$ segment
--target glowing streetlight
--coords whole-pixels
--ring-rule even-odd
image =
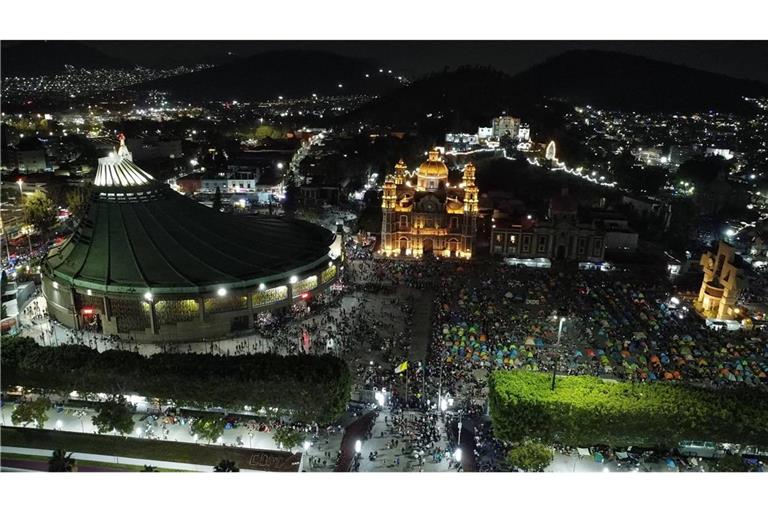
[[[443,413],[444,412],[448,409],[448,400],[445,398],[441,398],[440,401],[440,409]]]
[[[454,458],[457,463],[460,463],[462,458],[462,452],[461,448],[457,448],[454,453]]]
[[[308,451],[311,445],[311,443],[307,440],[306,439],[303,443],[303,448],[305,452]]]
[[[228,291],[224,288],[222,287],[217,290],[217,294],[219,297],[223,297],[226,296],[227,292]]]
[[[563,316],[559,318],[559,323],[557,339],[557,345],[559,346],[560,344],[563,328],[564,323],[567,317]],[[554,391],[555,389],[556,382],[557,362],[557,358],[553,364],[553,370],[552,377],[551,390]]]
[[[355,441],[355,443],[354,448],[356,453],[359,454],[361,453],[362,447],[362,443],[359,439]]]
[[[294,275],[290,277],[289,282],[290,284],[294,284],[298,281],[298,277]]]

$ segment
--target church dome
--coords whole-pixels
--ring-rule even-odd
[[[431,150],[429,154],[428,160],[420,165],[418,172],[419,177],[442,178],[448,179],[448,169],[442,160],[440,153],[436,150]]]

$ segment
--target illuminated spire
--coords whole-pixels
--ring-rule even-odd
[[[124,134],[120,133],[117,137],[119,141],[119,146],[116,154],[120,157],[125,158],[132,161],[132,154],[128,150],[125,144],[125,140],[126,138]]]
[[[470,162],[464,167],[463,176],[463,180],[467,185],[472,184],[474,186],[476,169],[474,165]]]
[[[407,170],[407,166],[401,158],[395,166],[395,174],[394,181],[396,185],[403,185],[405,181],[406,172]]]
[[[125,143],[125,135],[118,135],[119,145],[116,153],[110,153],[110,155],[99,159],[98,166],[94,183],[95,187],[117,187],[124,188],[145,186],[155,179],[132,162],[132,156]]]
[[[474,165],[470,161],[464,168],[463,176],[464,194],[464,210],[466,214],[476,215],[478,212],[478,200],[479,190],[475,184],[475,174],[476,170]]]
[[[383,188],[382,207],[384,209],[394,209],[396,204],[397,196],[396,189],[396,185],[392,175],[387,175],[385,181]]]

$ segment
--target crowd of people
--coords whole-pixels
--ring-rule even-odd
[[[462,375],[479,369],[518,368],[549,371],[557,363],[563,373],[600,375],[640,380],[687,380],[716,385],[743,384],[757,386],[768,385],[768,338],[765,331],[714,331],[705,327],[695,314],[677,300],[677,306],[669,302],[675,290],[662,280],[630,273],[610,274],[595,271],[566,274],[545,270],[464,263],[450,271],[443,272],[437,287],[440,293],[435,300],[435,321],[433,325],[433,350],[441,356],[435,363],[448,367],[448,375]],[[562,317],[563,329],[558,344],[558,333]]]
[[[483,419],[489,372],[496,369],[525,369],[551,372],[555,364],[560,374],[584,374],[646,381],[679,380],[714,386],[768,386],[768,333],[764,331],[715,331],[707,329],[683,301],[671,301],[679,292],[663,277],[630,272],[570,271],[516,267],[490,261],[392,260],[373,258],[372,247],[351,242],[347,247],[347,273],[336,288],[283,315],[263,314],[256,319],[253,333],[236,339],[202,342],[206,351],[230,356],[256,352],[334,354],[347,360],[353,375],[353,397],[383,389],[389,390],[394,409],[387,420],[394,447],[420,462],[442,460],[447,450],[438,446],[437,421],[440,398],[451,397],[453,410],[473,419],[475,431],[474,455],[479,469],[493,470],[504,447],[495,442]],[[406,372],[393,371],[408,357],[414,341],[414,311],[427,296],[434,296],[428,352],[423,365],[411,360]],[[99,348],[139,348],[132,341],[105,337],[92,331],[69,331],[63,343],[78,343]],[[42,308],[35,301],[23,312],[32,324],[47,325],[49,337],[55,333]],[[200,351],[199,343],[155,346],[156,351]],[[332,461],[333,452],[327,449],[327,457],[318,457],[317,465]],[[407,415],[408,409],[419,414]]]

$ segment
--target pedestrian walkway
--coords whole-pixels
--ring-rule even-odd
[[[434,292],[430,290],[416,290],[412,291],[415,297],[414,303],[413,324],[413,341],[410,347],[409,354],[409,361],[425,361],[428,347],[430,342],[431,334]]]
[[[157,460],[123,457],[104,455],[75,452],[71,456],[78,461],[89,461],[136,466],[140,467],[147,465],[161,468],[181,471],[202,472],[213,472],[212,466],[208,466]],[[48,457],[52,456],[52,450],[7,446],[0,446],[0,453],[5,454],[15,454]],[[241,469],[241,471],[251,471],[245,470]]]
[[[184,442],[189,443],[201,443],[190,430],[189,424],[175,423],[164,423],[160,420],[156,420],[147,414],[133,414],[135,429],[126,437]],[[93,409],[64,407],[62,408],[52,408],[47,412],[48,418],[42,427],[49,430],[54,430],[93,434],[97,433],[92,421],[96,413]],[[256,432],[249,430],[245,422],[236,427],[225,429],[220,438],[215,444],[241,447],[251,449],[278,450],[270,432]],[[13,426],[11,419],[15,403],[4,403],[0,412],[0,423],[5,426]]]

